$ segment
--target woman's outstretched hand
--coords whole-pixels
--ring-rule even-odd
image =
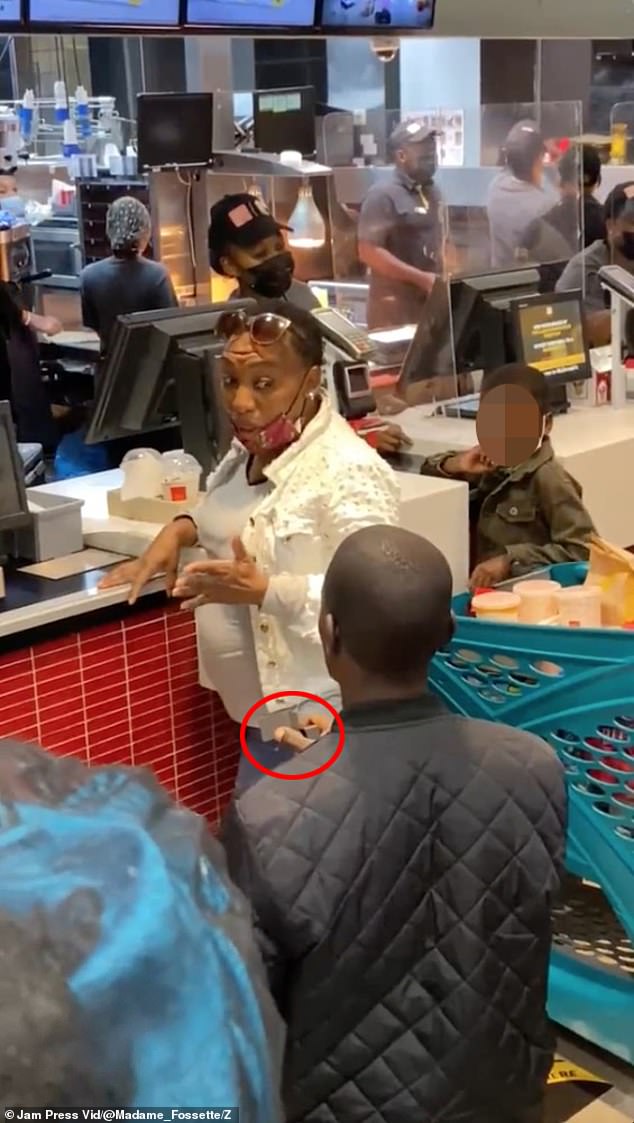
[[[261,606],[268,588],[268,579],[258,568],[253,558],[248,555],[240,538],[234,538],[232,542],[233,558],[228,560],[210,560],[188,564],[178,576],[173,591],[173,596],[182,600],[182,608],[193,610],[207,603],[248,605]]]

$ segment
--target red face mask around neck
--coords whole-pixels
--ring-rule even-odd
[[[260,453],[281,452],[290,446],[301,435],[301,424],[290,420],[285,412],[261,428],[248,432],[244,432],[234,425],[234,430],[239,441],[249,453],[256,455]]]
[[[288,416],[302,392],[307,374],[303,378],[299,389],[286,411],[280,414],[266,425],[260,428],[249,431],[240,430],[239,425],[233,424],[235,434],[242,445],[252,455],[275,452],[280,453],[294,443],[302,433],[304,424],[301,417],[294,421]]]

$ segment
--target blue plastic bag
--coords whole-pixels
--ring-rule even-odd
[[[87,445],[84,440],[87,429],[83,428],[63,436],[57,447],[54,464],[54,474],[56,480],[70,479],[107,470],[112,467],[107,444]]]
[[[91,1061],[101,1085],[110,1089],[109,1102],[121,1107],[240,1107],[240,1123],[279,1123],[278,1091],[284,1031],[271,999],[251,929],[248,906],[226,877],[223,849],[210,835],[203,819],[175,805],[149,773],[120,767],[89,770],[75,760],[57,758],[31,747],[0,740],[0,913],[22,924],[26,934],[43,925],[55,968],[62,969],[90,1036]],[[13,1045],[8,1027],[0,1019],[0,1055]],[[3,965],[2,930],[0,925],[0,989]],[[12,1105],[3,1088],[2,1107]]]

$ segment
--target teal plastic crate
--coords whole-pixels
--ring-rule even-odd
[[[453,711],[472,717],[504,722],[537,734],[552,745],[565,768],[569,800],[567,863],[569,873],[600,886],[613,911],[617,926],[602,937],[600,925],[588,918],[588,941],[581,934],[555,943],[550,984],[550,1013],[556,1020],[634,1064],[634,631],[575,629],[480,621],[468,615],[470,596],[455,597],[456,632],[450,646],[433,661],[429,684]],[[582,565],[555,566],[544,574],[566,586],[583,583],[588,569]]]

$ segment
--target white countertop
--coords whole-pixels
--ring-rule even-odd
[[[563,459],[604,449],[608,445],[616,445],[634,440],[634,402],[621,411],[608,406],[593,408],[572,407],[568,413],[554,418],[552,438],[559,458]],[[430,406],[420,406],[407,409],[394,418],[414,442],[413,452],[428,456],[447,449],[472,448],[477,442],[475,420],[431,416]]]
[[[101,609],[125,603],[128,595],[127,588],[123,588],[104,591],[95,588],[56,597],[54,587],[50,598],[12,611],[7,611],[0,614],[0,638],[39,628],[62,620],[80,616]],[[141,596],[160,592],[162,585],[160,580],[148,584]]]
[[[134,524],[132,533],[123,520],[108,519],[106,494],[109,489],[118,486],[120,473],[116,471],[57,482],[33,490],[84,500],[83,521],[86,544],[121,553],[134,555],[140,553],[158,529],[147,524]],[[56,595],[56,581],[50,581],[50,597],[12,611],[0,613],[0,638],[22,632],[126,602],[129,593],[126,587],[104,591],[94,588],[63,595]],[[148,585],[141,595],[146,595],[160,591],[162,582],[158,580]],[[111,538],[120,548],[105,545],[107,524],[115,524],[111,531]],[[96,542],[91,539],[90,530],[96,531]],[[137,549],[125,548],[136,545]]]
[[[465,484],[406,473],[397,473],[401,485],[403,525],[429,538],[445,554],[452,569],[457,592],[465,588],[468,551],[468,492]],[[159,531],[159,525],[109,517],[107,507],[107,491],[120,487],[121,471],[115,470],[49,484],[33,490],[83,500],[82,518],[85,544],[127,556],[138,556]],[[51,580],[51,598],[0,615],[0,638],[126,602],[128,588],[115,589],[104,592],[94,588],[62,596],[55,596],[55,582]],[[145,594],[161,591],[161,581],[157,580],[146,587]]]

